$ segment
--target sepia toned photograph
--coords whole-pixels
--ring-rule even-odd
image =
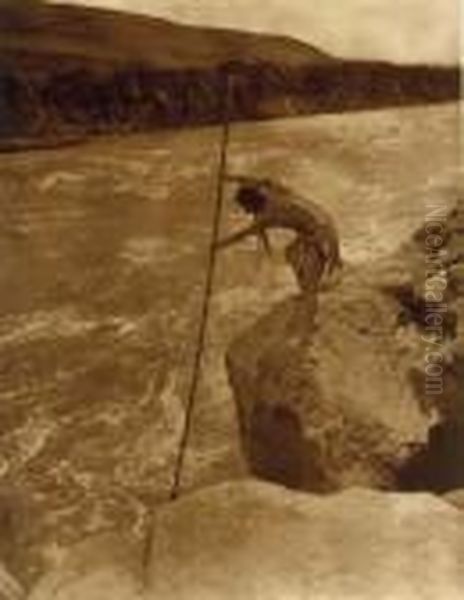
[[[464,596],[464,200],[462,146],[462,13],[456,0],[0,0],[0,600],[461,600]]]

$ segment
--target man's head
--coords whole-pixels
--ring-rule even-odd
[[[259,186],[248,184],[243,184],[239,188],[235,198],[236,202],[242,207],[244,211],[250,214],[258,214],[265,208],[267,201],[267,196]]]

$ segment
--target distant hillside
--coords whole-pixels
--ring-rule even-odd
[[[86,61],[100,61],[123,64],[141,62],[154,68],[182,69],[189,68],[211,68],[231,59],[258,62],[264,61],[290,66],[297,66],[312,62],[325,62],[331,59],[326,54],[311,46],[289,38],[269,35],[258,35],[235,31],[184,26],[160,19],[100,9],[62,5],[52,5],[20,10],[4,8],[0,15],[0,47],[8,51],[54,54],[67,58],[72,57]]]
[[[220,69],[232,61],[235,66],[231,95],[232,119],[257,119],[314,112],[350,110],[404,103],[441,101],[459,97],[458,68],[400,67],[378,63],[355,63],[336,59],[310,45],[285,37],[179,25],[163,20],[99,9],[60,5],[23,8],[0,8],[0,137],[5,139],[75,136],[101,132],[145,130],[163,126],[176,126],[217,122],[220,114],[223,76]]]

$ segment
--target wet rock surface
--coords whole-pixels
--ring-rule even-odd
[[[353,597],[361,600],[397,598],[419,600],[445,597],[455,600],[461,597],[464,580],[464,522],[461,512],[429,494],[406,495],[356,489],[324,497],[293,492],[267,483],[245,481],[224,484],[197,492],[158,509],[155,515],[150,560],[145,574],[135,571],[126,557],[108,561],[108,548],[103,541],[87,543],[86,552],[77,551],[66,566],[45,577],[31,596],[31,600],[102,600],[108,598],[116,600],[237,600],[241,598],[279,600],[291,597],[297,600]],[[120,541],[123,556],[127,549]]]

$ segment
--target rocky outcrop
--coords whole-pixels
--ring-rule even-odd
[[[411,381],[422,406],[426,411],[435,415],[435,421],[430,427],[425,445],[416,449],[401,473],[401,479],[406,489],[426,489],[442,492],[462,487],[464,482],[464,302],[464,204],[460,199],[455,208],[448,213],[442,210],[429,218],[425,227],[419,229],[409,247],[405,249],[405,261],[409,266],[410,278],[402,285],[391,288],[399,301],[401,307],[400,320],[406,328],[413,328],[422,341],[423,363],[411,366]]]
[[[464,584],[464,523],[461,513],[441,500],[428,495],[402,495],[355,489],[325,498],[319,496],[297,493],[269,484],[245,481],[225,484],[198,492],[158,509],[154,522],[150,559],[146,571],[136,573],[128,564],[126,549],[122,541],[113,540],[110,546],[124,548],[125,557],[101,560],[102,543],[86,542],[86,552],[79,551],[80,560],[70,558],[69,565],[44,578],[29,600],[103,600],[116,598],[124,600],[233,600],[245,598],[249,600],[283,600],[291,597],[296,600],[321,599],[341,600],[350,597],[360,600],[400,598],[406,600],[441,598],[456,600],[461,597]]]
[[[339,286],[320,294],[317,317],[314,302],[298,297],[285,300],[235,340],[228,352],[227,366],[237,405],[244,451],[252,472],[257,476],[300,489],[326,491],[356,485],[390,489],[400,488],[445,490],[460,486],[464,478],[462,408],[462,357],[457,336],[462,277],[462,251],[458,250],[462,242],[461,205],[447,217],[448,234],[443,237],[448,249],[446,269],[450,270],[448,318],[443,322],[443,354],[448,362],[443,372],[444,392],[432,397],[424,393],[424,314],[412,307],[422,305],[418,289],[424,286],[424,241],[419,231],[411,244],[379,264],[347,269]],[[407,304],[397,290],[411,290]]]
[[[365,286],[352,273],[334,290],[321,295],[319,313],[314,323],[303,298],[293,298],[283,302],[235,341],[228,353],[227,365],[238,408],[244,450],[253,474],[304,490],[325,491],[356,485],[394,489],[399,461],[408,444],[424,440],[428,424],[427,417],[422,413],[411,386],[407,387],[409,369],[404,356],[397,356],[394,306],[385,299],[381,292]]]

